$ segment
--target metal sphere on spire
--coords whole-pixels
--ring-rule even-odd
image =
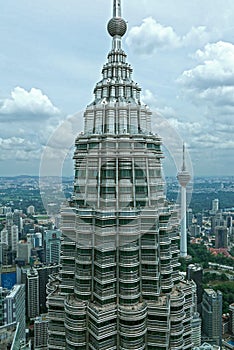
[[[117,35],[118,36],[124,36],[127,30],[127,25],[124,19],[115,17],[116,18],[112,18],[108,23],[107,27],[109,34],[113,37]]]
[[[113,3],[113,17],[108,23],[107,27],[109,34],[113,37],[118,36],[123,37],[127,30],[127,25],[125,20],[121,17],[121,0],[114,0]]]

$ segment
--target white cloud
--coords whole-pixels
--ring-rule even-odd
[[[13,148],[18,148],[16,149],[24,148],[28,150],[29,151],[35,149],[36,149],[36,144],[30,141],[28,141],[22,138],[16,137],[11,137],[13,138],[8,138],[6,139],[0,138],[0,148],[7,150],[11,150]]]
[[[33,88],[29,91],[27,91],[21,87],[15,87],[11,94],[11,98],[6,99],[2,101],[0,108],[0,117],[2,120],[5,115],[9,116],[14,119],[20,114],[26,118],[30,115],[50,116],[58,115],[60,112],[58,108],[54,106],[48,97],[39,89]]]
[[[29,160],[39,159],[40,154],[41,150],[37,143],[22,138],[16,137],[13,137],[9,138],[0,138],[0,160],[12,160],[16,161]]]
[[[178,47],[180,44],[180,39],[174,31],[172,27],[168,26],[164,26],[159,23],[151,17],[147,17],[149,18],[144,19],[142,24],[140,26],[136,26],[130,29],[127,39],[127,44],[132,47],[137,52],[146,54],[150,54],[154,53],[158,49],[163,49],[173,47]]]
[[[221,124],[207,121],[191,122],[179,120],[178,118],[172,118],[167,121],[177,130],[177,131],[189,147],[192,152],[199,150],[201,151],[201,157],[205,149],[218,152],[222,149],[230,150],[234,149],[234,141],[230,139],[230,132],[227,126],[223,127],[222,128]],[[231,130],[233,130],[233,126],[230,126]]]
[[[203,45],[207,43],[210,39],[212,34],[208,32],[206,26],[200,26],[196,27],[192,27],[190,31],[185,35],[182,37],[181,42],[182,40],[182,45],[186,46],[193,45]]]
[[[48,141],[48,139],[54,131],[61,119],[62,115],[58,108],[53,105],[49,98],[38,89],[33,88],[29,91],[27,91],[21,87],[17,87],[13,89],[10,97],[1,101],[0,106],[0,160],[26,161],[39,160],[44,146]]]
[[[141,101],[145,104],[151,107],[152,109],[152,106],[155,107],[158,105],[158,101],[156,97],[153,93],[153,92],[148,89],[146,89],[141,95]]]
[[[197,51],[194,57],[199,63],[198,65],[191,69],[184,71],[182,75],[178,80],[182,85],[193,92],[195,91],[200,98],[209,99],[213,97],[227,96],[226,104],[229,100],[233,104],[233,99],[232,95],[234,84],[234,45],[230,43],[220,41],[220,42],[207,44],[203,50],[197,50]]]
[[[165,26],[161,24],[151,17],[149,17],[144,19],[141,25],[132,27],[129,31],[128,36],[126,40],[127,44],[136,52],[143,54],[148,55],[152,54],[159,50],[166,49],[172,49],[181,47],[186,46],[195,46],[203,45],[208,42],[213,35],[212,33],[208,32],[205,26],[192,27],[190,31],[183,36],[179,35],[175,31],[172,26]]]

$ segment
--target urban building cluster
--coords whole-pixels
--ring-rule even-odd
[[[55,225],[55,220],[50,219],[46,219],[42,216],[35,216],[34,205],[30,205],[25,213],[20,210],[4,206],[0,208],[0,216],[3,227],[0,233],[0,280],[1,284],[0,291],[0,349],[7,349],[14,345],[14,349],[47,349],[48,325],[46,302],[46,286],[50,276],[58,272],[60,267],[61,245],[61,232]],[[56,223],[58,226],[58,219]]]
[[[217,249],[224,249],[229,250],[233,246],[234,240],[234,231],[233,222],[234,208],[230,208],[226,210],[220,210],[219,205],[219,200],[215,198],[212,202],[212,206],[211,210],[198,213],[194,214],[191,208],[188,209],[186,214],[187,218],[186,222],[187,228],[190,238],[198,241],[202,241],[206,244],[211,248]]]
[[[84,131],[78,135],[75,141],[75,172],[73,192],[69,202],[61,207],[61,221],[59,216],[54,219],[39,215],[31,203],[25,211],[9,206],[0,207],[1,230],[0,235],[0,349],[71,350],[203,350],[234,349],[234,300],[229,306],[229,312],[223,316],[223,296],[221,291],[203,287],[203,267],[198,264],[188,263],[186,274],[181,272],[181,258],[189,263],[188,242],[203,244],[214,254],[224,254],[231,257],[230,251],[233,246],[233,211],[219,211],[219,199],[213,199],[211,211],[193,214],[192,209],[187,209],[186,188],[190,180],[190,174],[186,169],[185,148],[183,154],[182,168],[177,177],[181,189],[180,206],[167,200],[164,189],[164,181],[162,173],[162,139],[151,131],[151,111],[141,100],[141,88],[132,78],[132,68],[122,47],[122,39],[128,27],[122,17],[120,0],[113,0],[113,17],[108,24],[108,31],[112,39],[112,47],[102,71],[102,80],[95,85],[94,100],[86,109],[84,115]],[[57,209],[51,205],[51,214],[58,214]],[[218,264],[217,268],[226,269]]]

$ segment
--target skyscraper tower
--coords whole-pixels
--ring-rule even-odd
[[[203,294],[202,307],[202,327],[204,338],[206,339],[208,338],[210,343],[216,344],[220,346],[222,345],[222,293],[219,291],[215,291],[212,289],[205,289]]]
[[[178,173],[177,178],[181,186],[181,227],[180,248],[180,253],[181,257],[187,257],[187,238],[186,219],[186,205],[187,207],[186,200],[186,187],[188,184],[191,178],[189,173],[186,169],[185,162],[185,145],[183,145],[183,162],[181,171]]]
[[[161,138],[151,132],[151,112],[140,100],[140,87],[132,79],[132,68],[126,61],[126,55],[121,46],[121,40],[127,29],[126,23],[121,16],[121,1],[113,0],[113,17],[108,24],[108,31],[113,39],[112,47],[102,71],[102,80],[96,84],[94,91],[94,100],[86,109],[84,116],[84,131],[76,138],[74,155],[75,165],[74,191],[70,203],[61,210],[61,230],[63,235],[61,263],[62,267],[57,278],[53,277],[47,287],[48,291],[49,338],[48,343],[48,350],[88,350],[144,350],[162,349],[167,350],[192,349],[191,330],[191,318],[193,310],[194,283],[183,280],[179,272],[179,238],[178,213],[176,208],[169,205],[164,195],[161,168]]]

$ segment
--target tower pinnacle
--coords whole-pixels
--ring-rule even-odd
[[[113,17],[120,17],[121,19],[121,0],[114,0],[113,5]]]
[[[185,145],[183,142],[183,158],[182,171],[186,171],[185,162]]]

